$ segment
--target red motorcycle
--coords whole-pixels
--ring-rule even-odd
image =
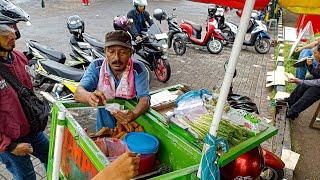
[[[174,49],[177,54],[179,54],[179,52],[185,52],[186,46],[187,43],[195,44],[195,45],[202,46],[207,46],[208,51],[213,54],[218,54],[222,51],[223,47],[222,41],[224,38],[220,35],[221,31],[218,29],[218,25],[217,21],[213,18],[208,18],[207,22],[206,33],[203,39],[201,39],[202,26],[195,23],[194,22],[185,20],[179,25],[183,32],[186,36],[187,37],[182,39],[186,42],[186,43],[180,43],[180,45],[176,47],[175,46],[176,43],[173,43]]]

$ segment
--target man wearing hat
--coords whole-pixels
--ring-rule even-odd
[[[80,102],[88,104],[94,107],[105,104],[107,100],[116,98],[129,99],[137,98],[138,103],[134,110],[125,112],[118,110],[111,112],[101,108],[97,112],[97,117],[96,130],[98,131],[103,127],[114,128],[117,120],[124,124],[133,121],[147,110],[150,105],[150,103],[148,72],[143,63],[134,60],[132,56],[133,52],[131,41],[131,37],[127,32],[120,30],[116,30],[106,34],[105,39],[105,59],[97,59],[89,65],[75,93],[75,99]]]

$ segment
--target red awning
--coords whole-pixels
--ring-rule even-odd
[[[190,1],[197,2],[211,4],[215,4],[223,6],[225,6],[238,9],[243,9],[245,2],[245,0],[192,0]],[[254,7],[254,9],[259,10],[261,10],[265,8],[268,4],[270,0],[256,0]]]

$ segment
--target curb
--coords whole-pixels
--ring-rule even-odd
[[[291,150],[291,132],[290,123],[289,119],[286,118],[286,106],[281,105],[276,107],[275,124],[275,125],[278,129],[278,134],[274,137],[274,141],[276,145],[273,147],[273,151],[275,152],[278,157],[281,157],[283,147],[284,148],[290,150]],[[277,68],[281,67],[282,69],[284,66],[284,36],[283,17],[281,12],[281,15],[279,19],[278,28],[278,33],[277,40],[279,44],[279,51],[277,59]],[[289,180],[293,179],[293,170],[288,169],[284,169],[285,173],[285,178]],[[284,85],[277,85],[273,87],[276,89],[276,92],[286,92],[286,89]]]

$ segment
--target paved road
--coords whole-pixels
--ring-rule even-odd
[[[21,25],[22,38],[17,42],[17,48],[25,49],[25,41],[32,38],[66,53],[71,52],[68,43],[70,36],[66,27],[67,17],[74,14],[78,14],[85,20],[86,26],[85,31],[95,37],[103,40],[105,32],[112,30],[112,20],[116,15],[123,14],[130,10],[131,6],[128,1],[108,0],[109,1],[96,0],[91,2],[91,6],[84,6],[78,1],[71,0],[65,1],[58,0],[50,1],[46,1],[46,9],[41,9],[39,1],[33,0],[21,0],[16,2],[31,15],[32,26]],[[180,83],[190,84],[193,89],[204,88],[212,89],[214,87],[220,87],[223,79],[224,73],[223,64],[229,57],[231,51],[231,47],[226,47],[220,55],[212,55],[205,50],[192,48],[188,48],[186,54],[180,58],[174,55],[172,50],[169,50],[169,56],[172,73],[171,79],[165,84],[157,81],[153,75],[151,85],[152,90]],[[257,104],[262,115],[271,118],[270,107],[266,97],[271,94],[265,87],[266,72],[272,69],[271,53],[266,55],[260,55],[255,52],[253,48],[248,47],[246,50],[245,46],[240,56],[238,66],[237,64],[238,75],[234,80],[234,92],[240,94],[246,95],[252,98]],[[178,21],[186,19],[205,24],[207,5],[181,0],[155,0],[149,2],[149,11],[151,12],[156,8],[162,8],[168,11],[175,7],[177,8]],[[4,165],[0,165],[0,178],[11,179],[12,177],[5,169]],[[37,167],[38,179],[45,178],[45,174],[40,164],[34,160]],[[228,19],[237,22],[238,17],[232,16]],[[161,25],[164,31],[167,27],[164,21]],[[92,122],[86,126],[93,126]]]

